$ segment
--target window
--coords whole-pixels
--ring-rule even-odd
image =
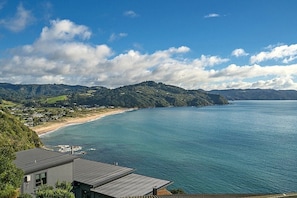
[[[42,184],[46,184],[47,182],[47,173],[45,172],[37,174],[35,176],[35,185],[36,187],[42,185]]]

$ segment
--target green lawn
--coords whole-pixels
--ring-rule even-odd
[[[54,104],[59,101],[63,101],[67,100],[67,95],[62,95],[60,96],[52,97],[44,99],[41,101],[42,103],[53,104]]]

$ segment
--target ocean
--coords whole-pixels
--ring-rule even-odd
[[[46,146],[53,148],[58,145],[72,145],[81,146],[86,153],[82,158],[133,168],[139,174],[169,180],[174,182],[168,189],[182,188],[186,193],[194,194],[235,193],[283,193],[297,191],[297,101],[230,101],[230,105],[201,107],[155,108],[143,109],[105,117],[95,121],[82,124],[69,126],[52,133],[42,136],[42,140]]]

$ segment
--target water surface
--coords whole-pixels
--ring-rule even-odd
[[[42,137],[42,141],[49,146],[61,144],[80,145],[87,153],[84,158],[107,163],[112,163],[116,162],[120,165],[137,169],[136,173],[172,181],[175,183],[169,188],[181,188],[188,193],[279,193],[297,191],[297,101],[232,101],[231,105],[203,107],[199,108],[193,107],[144,109],[106,117],[96,121],[67,127]]]

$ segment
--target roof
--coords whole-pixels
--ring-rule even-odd
[[[134,170],[130,168],[113,165],[108,164],[99,162],[82,159],[77,159],[75,160],[74,161],[74,181],[82,183],[95,187],[102,185],[119,178],[127,175],[133,172]]]
[[[118,179],[106,184],[90,190],[94,192],[95,192],[112,197],[120,197],[139,196],[143,196],[152,193],[154,188],[158,189],[161,188],[165,187],[173,182],[145,176],[136,174],[133,173],[126,176]]]
[[[32,149],[16,152],[16,159],[14,162],[18,168],[22,169],[23,170],[25,174],[29,174],[35,172],[57,166],[73,162],[74,159],[78,157],[73,155],[68,154],[64,154],[57,152],[43,149],[39,148],[35,148],[33,149]]]

